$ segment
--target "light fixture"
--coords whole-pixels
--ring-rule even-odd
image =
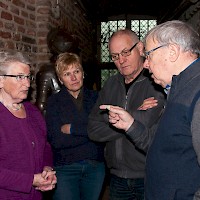
[[[52,7],[52,13],[55,19],[59,19],[60,17],[60,9],[59,2],[60,1],[56,0],[56,5],[55,3]]]

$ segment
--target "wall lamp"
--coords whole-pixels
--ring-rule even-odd
[[[56,0],[55,4],[53,5],[52,6],[52,13],[55,19],[59,19],[60,17],[60,11],[59,0]]]

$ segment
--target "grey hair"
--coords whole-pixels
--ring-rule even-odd
[[[109,40],[109,45],[113,37],[114,38],[115,36],[122,35],[128,35],[133,41],[134,42],[140,41],[139,40],[138,35],[133,31],[129,29],[125,28],[126,29],[120,29],[112,34]]]
[[[144,39],[144,43],[146,46],[146,41],[150,38],[154,39],[153,40],[153,41],[157,41],[160,45],[169,44],[176,44],[180,46],[183,51],[189,51],[198,56],[200,55],[200,39],[199,35],[190,25],[185,22],[177,20],[171,20],[173,21],[168,21],[158,25],[149,31]]]
[[[0,53],[0,74],[2,75],[6,73],[10,64],[13,63],[19,62],[22,63],[29,65],[30,65],[30,59],[26,56],[22,54],[24,53],[18,52],[13,52],[3,51],[1,52]]]

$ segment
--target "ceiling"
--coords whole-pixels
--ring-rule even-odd
[[[125,14],[126,15],[148,15],[154,17],[156,17],[158,21],[164,21],[170,19],[174,19],[185,9],[191,4],[191,1],[187,0],[164,0],[166,1],[160,0],[79,0],[86,10],[86,15],[94,22],[103,21],[107,21],[109,17],[119,15]]]

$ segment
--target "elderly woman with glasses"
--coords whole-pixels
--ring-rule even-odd
[[[10,199],[15,200],[42,200],[42,191],[52,190],[55,186],[56,180],[55,172],[51,169],[52,162],[50,145],[47,143],[45,122],[39,110],[29,102],[25,100],[27,97],[31,79],[29,61],[22,53],[0,52],[0,111],[1,115],[0,122],[0,200],[6,200]]]

